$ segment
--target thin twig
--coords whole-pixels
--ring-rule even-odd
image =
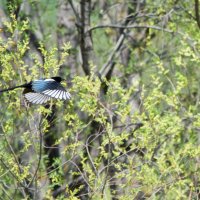
[[[9,170],[10,174],[14,177],[23,188],[27,188],[27,186],[22,183],[19,179],[10,169],[5,163],[1,157],[0,160],[4,167]]]
[[[77,11],[76,10],[72,0],[68,0],[69,3],[71,7],[78,22],[80,22],[80,17]]]
[[[5,185],[1,186],[2,188],[2,190],[5,195],[9,200],[13,200],[12,199],[7,192],[7,191],[3,186]],[[3,198],[4,199],[5,199],[5,197]],[[2,199],[2,198],[1,198],[1,199]]]
[[[115,47],[109,57],[107,61],[100,70],[99,73],[101,77],[105,77],[109,71],[110,69],[110,67],[109,67],[112,61],[115,56],[116,53],[120,48],[123,43],[125,36],[125,35],[126,34],[122,33],[118,40],[116,45],[115,46]]]
[[[70,160],[68,161],[73,164],[77,169],[81,175],[83,179],[90,189],[92,189],[92,188],[89,183],[86,179],[86,178],[82,172],[79,168],[76,163]]]
[[[125,29],[140,28],[148,28],[158,30],[164,31],[169,33],[173,33],[175,32],[169,29],[163,28],[158,26],[144,25],[130,25],[126,26],[120,25],[115,25],[109,24],[111,25],[107,24],[109,25],[99,25],[92,27],[89,29],[88,28],[88,32],[90,32],[97,29],[106,28],[114,28],[121,29],[121,28]]]
[[[89,144],[90,143],[88,143],[90,139],[93,135],[91,135],[87,138],[86,143],[86,145],[85,145],[88,156],[94,170],[97,177],[98,177],[98,173],[93,161],[93,160],[90,153],[88,148]]]
[[[88,31],[92,31],[96,29],[105,28],[115,28],[119,29],[123,28],[125,29],[140,28],[146,28],[153,29],[166,32],[172,34],[178,34],[185,37],[185,38],[191,42],[195,42],[195,40],[188,36],[184,33],[179,31],[175,31],[161,27],[157,26],[145,25],[131,25],[127,26],[119,25],[114,25],[110,24],[112,25],[98,25],[93,27],[89,29],[88,30]],[[192,47],[194,48],[193,45]]]

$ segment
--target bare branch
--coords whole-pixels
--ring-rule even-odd
[[[78,22],[80,21],[80,17],[78,13],[75,8],[74,4],[72,0],[68,0],[69,3],[71,7]]]
[[[92,59],[92,55],[93,47],[92,43],[91,32],[89,31],[88,30],[90,26],[90,22],[91,6],[91,0],[81,0],[80,5],[81,3],[81,24],[77,24],[79,25],[78,28],[80,39],[80,44],[82,59],[82,67],[86,75],[89,75],[90,73],[89,63]]]
[[[198,26],[200,29],[200,22],[199,9],[199,0],[195,0],[195,18]]]
[[[101,77],[105,77],[109,71],[111,66],[111,62],[113,61],[113,57],[114,58],[116,53],[120,48],[123,43],[125,36],[125,35],[126,34],[122,33],[118,40],[116,46],[115,44],[115,48],[114,48],[112,53],[110,55],[107,61],[104,65],[100,70],[99,73]]]
[[[123,28],[125,29],[140,28],[148,28],[162,31],[170,33],[174,33],[174,31],[167,29],[157,26],[143,25],[131,25],[127,26],[119,25],[114,25],[110,24],[112,25],[98,25],[93,27],[88,30],[90,32],[96,29],[105,28],[115,28],[119,29]]]

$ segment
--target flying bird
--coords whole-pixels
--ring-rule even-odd
[[[52,78],[35,80],[25,84],[17,86],[2,90],[0,90],[0,93],[16,89],[17,88],[25,88],[23,92],[23,94],[26,100],[31,103],[36,104],[41,104],[45,103],[52,98],[64,100],[69,100],[71,97],[70,93],[61,85],[61,81],[64,80],[60,77],[50,77]]]

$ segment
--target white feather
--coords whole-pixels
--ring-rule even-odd
[[[46,79],[43,81],[56,81],[53,79]]]

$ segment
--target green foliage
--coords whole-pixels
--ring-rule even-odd
[[[24,107],[23,98],[17,90],[6,93],[0,94],[0,134],[1,138],[0,169],[1,184],[0,195],[4,198],[15,195],[17,199],[29,198],[24,195],[30,183],[39,191],[43,191],[46,199],[52,199],[52,191],[57,187],[61,187],[66,195],[61,194],[57,199],[82,199],[81,192],[87,190],[87,194],[90,199],[139,199],[143,197],[153,199],[195,199],[198,194],[200,173],[199,166],[200,145],[199,134],[200,121],[199,112],[199,83],[200,78],[199,67],[199,31],[194,21],[181,12],[181,16],[175,15],[169,23],[169,28],[175,30],[180,20],[180,31],[176,32],[175,36],[156,30],[149,31],[157,37],[148,37],[144,48],[139,49],[128,45],[131,50],[131,58],[125,70],[120,62],[116,62],[117,73],[127,76],[136,73],[140,73],[140,80],[134,80],[134,84],[123,84],[131,77],[122,77],[114,76],[109,80],[102,80],[107,88],[106,94],[102,95],[102,81],[93,72],[100,67],[94,67],[90,76],[74,76],[70,90],[72,98],[69,102],[57,101],[52,101],[49,108],[41,106]],[[30,47],[29,36],[26,31],[30,29],[28,19],[19,22],[12,13],[9,21],[4,22],[5,32],[8,36],[7,40],[0,38],[0,88],[20,84],[42,76],[50,77],[57,74],[68,56],[71,47],[69,43],[63,45],[61,53],[56,46],[49,48],[41,42],[39,49],[44,59],[42,63],[39,57]],[[101,31],[95,33],[95,52],[99,56],[110,51],[106,49],[113,44],[114,39],[109,37],[115,33],[107,29],[103,35]],[[42,143],[51,134],[55,141],[50,148],[59,148],[59,158],[54,159],[51,167],[47,167],[50,161],[47,153],[45,153],[46,144]],[[148,9],[158,15],[171,7],[174,1],[170,1],[157,9],[154,8],[160,1],[152,1]],[[93,13],[93,24],[97,24],[98,18],[97,13]],[[154,26],[156,20],[149,17],[148,22]],[[137,108],[135,108],[136,96],[140,95]],[[58,116],[51,121],[48,117],[53,114]],[[105,61],[104,57],[98,60],[100,66]],[[26,61],[27,57],[33,61],[31,66]],[[43,18],[51,25],[51,19]],[[185,23],[182,17],[190,24]],[[182,3],[188,5],[189,1]]]

